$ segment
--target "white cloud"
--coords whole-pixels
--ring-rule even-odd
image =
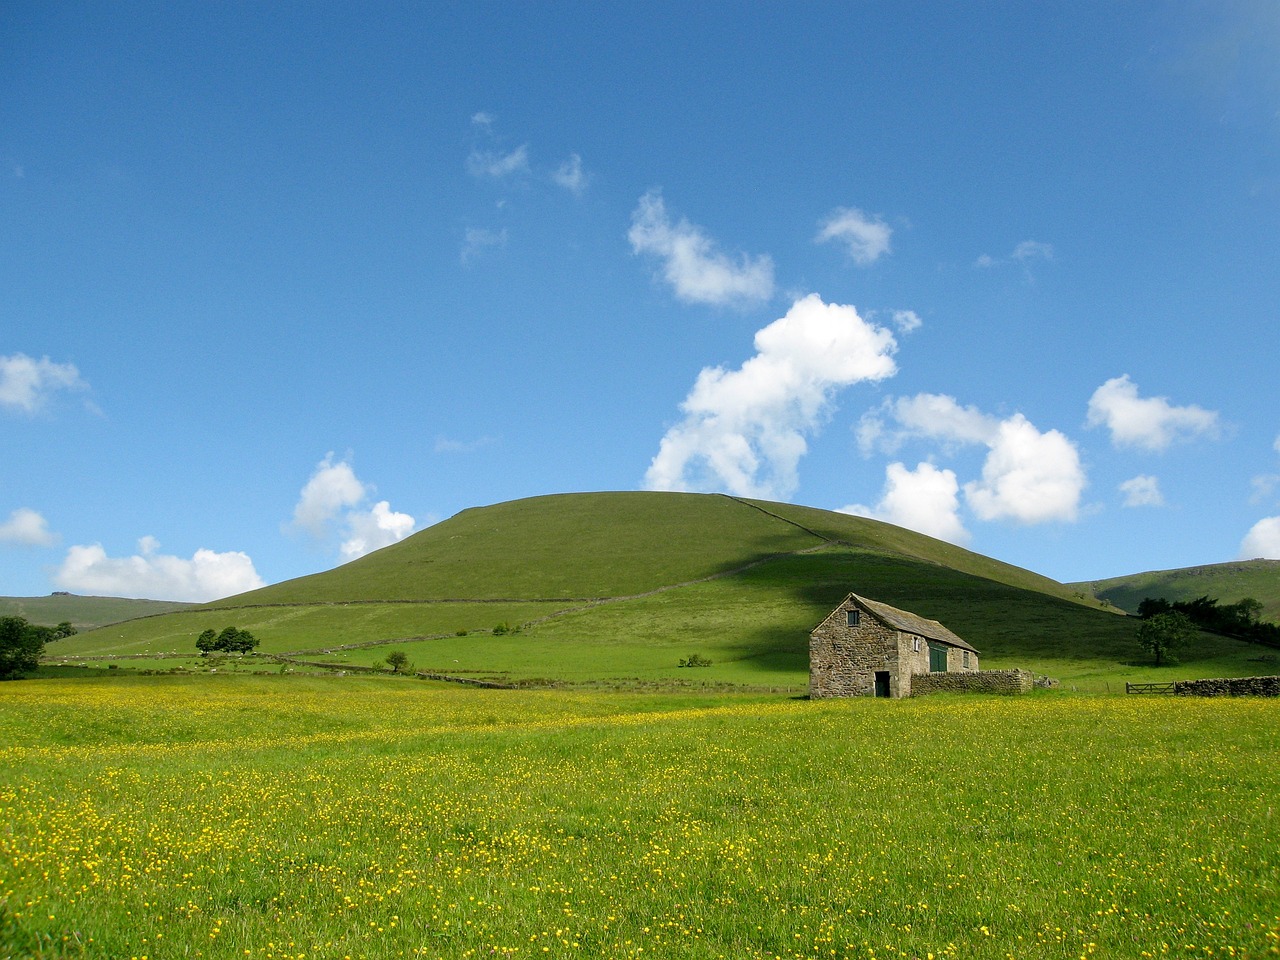
[[[891,229],[881,218],[869,216],[859,209],[839,207],[833,210],[822,223],[814,241],[819,243],[837,240],[845,244],[852,259],[859,265],[869,265],[890,250]]]
[[[974,266],[981,268],[989,268],[1016,263],[1026,267],[1030,262],[1038,260],[1050,261],[1054,260],[1054,248],[1050,244],[1032,240],[1027,240],[1019,243],[1007,257],[999,258],[983,253],[975,261]]]
[[[37,511],[27,508],[18,508],[13,511],[7,521],[0,525],[0,542],[27,546],[44,547],[51,546],[58,541],[57,535],[49,531],[46,519]]]
[[[321,537],[325,535],[329,526],[344,510],[362,502],[367,495],[365,486],[357,478],[351,465],[345,461],[334,464],[331,451],[317,466],[311,477],[302,489],[298,503],[295,507],[293,523],[314,536]]]
[[[1119,490],[1125,494],[1124,506],[1129,507],[1158,506],[1164,506],[1164,499],[1159,487],[1158,478],[1148,475],[1139,475],[1123,482],[1119,486]]]
[[[1052,521],[1074,521],[1078,515],[1079,501],[1086,482],[1077,449],[1066,436],[1055,429],[1042,433],[1020,413],[1001,422],[983,467],[981,481],[967,483],[964,488],[967,504],[983,520],[1011,519],[1024,524],[1034,524]]]
[[[1011,255],[1012,259],[1021,262],[1038,259],[1053,260],[1054,252],[1052,245],[1032,240],[1022,241],[1017,245]]]
[[[940,469],[927,462],[921,462],[913,472],[899,462],[888,464],[884,493],[878,505],[873,508],[857,505],[843,507],[841,512],[878,519],[956,544],[968,543],[969,535],[959,516],[959,486],[955,472],[949,469]]]
[[[1258,521],[1246,535],[1242,542],[1239,555],[1241,559],[1263,558],[1268,559],[1280,559],[1280,516],[1271,516]]]
[[[392,511],[388,501],[378,501],[369,511],[352,511],[346,518],[348,537],[341,545],[340,552],[345,560],[351,560],[399,541],[414,531],[415,521],[411,515]]]
[[[938,441],[945,449],[978,444],[988,449],[980,480],[963,485],[966,504],[982,520],[1009,519],[1028,524],[1052,521],[1073,521],[1078,517],[1079,500],[1087,481],[1075,445],[1059,431],[1041,432],[1020,413],[1001,421],[971,406],[962,406],[948,395],[923,394],[886,401],[880,409],[864,416],[858,428],[859,441],[865,453],[878,448],[892,453],[911,437]]]
[[[703,368],[682,407],[684,419],[667,431],[646,474],[646,488],[664,490],[722,490],[738,495],[777,499],[788,497],[797,487],[797,464],[807,449],[805,436],[819,427],[838,390],[858,382],[881,380],[897,372],[892,356],[897,347],[891,332],[863,321],[852,306],[826,304],[814,293],[795,302],[785,316],[757,332],[754,341],[756,354],[735,371],[717,367]]]
[[[529,166],[527,145],[521,145],[509,153],[496,151],[473,149],[467,160],[468,171],[474,176],[500,179],[516,174],[528,172]]]
[[[1127,374],[1107,381],[1095,391],[1089,402],[1087,423],[1090,427],[1105,425],[1110,430],[1113,444],[1118,447],[1128,446],[1151,451],[1162,451],[1174,442],[1191,440],[1201,436],[1216,438],[1220,430],[1218,414],[1193,405],[1179,407],[1173,405],[1164,397],[1139,398],[1137,387]]]
[[[679,299],[689,302],[719,305],[768,300],[774,293],[773,261],[767,254],[752,258],[743,254],[736,264],[717,250],[715,242],[706,236],[700,228],[683,219],[673,225],[668,217],[660,191],[652,190],[641,197],[633,216],[628,238],[635,253],[655,256],[663,262],[663,274]]]
[[[341,540],[339,551],[345,562],[396,542],[415,531],[416,521],[411,515],[394,512],[385,500],[366,507],[373,488],[358,480],[350,463],[344,460],[334,464],[332,451],[319,463],[302,490],[294,511],[293,526],[306,532],[318,540],[327,540],[335,536]]]
[[[485,111],[479,111],[472,115],[471,120],[472,125],[478,127],[487,131],[491,130],[496,118],[493,114]]]
[[[581,157],[574,152],[552,174],[553,181],[576,195],[580,195],[585,191],[590,178],[582,166]]]
[[[0,356],[0,407],[32,414],[41,409],[57,390],[87,390],[87,383],[81,379],[78,369],[71,363],[54,363],[47,356],[37,360],[21,353],[10,356]]]
[[[904,333],[909,333],[921,327],[923,323],[922,319],[914,311],[908,310],[896,310],[893,314],[893,322],[900,332]]]
[[[509,236],[505,228],[499,231],[495,231],[482,228],[468,228],[465,232],[459,259],[463,265],[470,265],[487,249],[505,247]]]
[[[139,540],[139,554],[125,558],[110,558],[100,544],[72,546],[54,576],[55,583],[63,589],[85,594],[195,602],[205,602],[262,587],[264,583],[257,573],[249,556],[242,552],[219,553],[203,548],[196,551],[191,560],[157,553],[158,543],[152,536]]]

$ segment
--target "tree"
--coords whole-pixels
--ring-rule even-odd
[[[229,626],[217,634],[211,629],[207,629],[200,634],[196,641],[196,646],[203,656],[214,651],[242,653],[249,653],[259,645],[259,640],[246,630],[241,630],[233,626]]]
[[[1166,663],[1175,663],[1176,659],[1172,651],[1184,645],[1191,637],[1196,627],[1187,615],[1178,611],[1170,611],[1163,613],[1159,613],[1143,621],[1138,629],[1138,642],[1145,651],[1154,655],[1156,667]]]
[[[392,651],[384,660],[391,668],[393,673],[398,673],[409,664],[408,656],[402,651]]]
[[[49,628],[39,627],[30,624],[22,617],[7,616],[0,619],[0,680],[16,679],[36,669],[41,655]]]

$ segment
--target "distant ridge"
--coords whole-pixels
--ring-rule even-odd
[[[64,592],[58,592],[43,597],[0,597],[0,616],[20,616],[32,623],[43,625],[54,625],[68,621],[79,630],[88,630],[144,616],[163,614],[190,608],[193,604],[171,601],[109,597],[81,596]]]
[[[1280,623],[1280,560],[1253,559],[1167,570],[1145,572],[1131,575],[1081,583],[1073,585],[1130,613],[1136,613],[1138,605],[1145,597],[1162,597],[1170,601],[1183,601],[1208,596],[1225,604],[1251,597],[1263,603],[1263,619]]]

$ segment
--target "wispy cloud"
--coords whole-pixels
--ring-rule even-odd
[[[1050,244],[1033,240],[1025,240],[1016,245],[1014,249],[1005,257],[994,257],[985,253],[980,255],[976,260],[974,266],[982,268],[991,268],[1011,264],[1019,264],[1026,268],[1034,261],[1053,261],[1055,256],[1054,247]]]
[[[737,370],[714,367],[703,368],[682,407],[683,419],[667,431],[644,478],[648,489],[722,491],[738,495],[779,499],[790,495],[797,488],[797,465],[807,448],[806,437],[820,426],[840,389],[862,381],[877,381],[895,374],[893,334],[862,319],[852,306],[826,304],[815,293],[795,302],[785,316],[757,332],[754,340],[756,353]]]
[[[874,262],[889,251],[892,230],[880,217],[869,215],[856,208],[837,207],[833,210],[821,224],[814,241],[818,243],[837,241],[845,245],[852,260],[859,265],[865,266]]]
[[[1165,502],[1159,486],[1158,478],[1148,475],[1139,475],[1121,483],[1118,488],[1124,495],[1124,507],[1156,507],[1163,506]]]
[[[1019,412],[1000,420],[972,406],[961,406],[954,398],[936,393],[885,401],[880,410],[864,415],[856,431],[864,454],[879,449],[894,453],[907,439],[920,438],[937,442],[946,451],[977,444],[988,448],[980,479],[963,484],[965,504],[981,521],[1010,520],[1024,524],[1077,520],[1086,478],[1076,445],[1058,430],[1041,431]]]
[[[351,464],[346,460],[335,462],[331,451],[317,466],[302,490],[294,510],[292,525],[318,541],[340,540],[338,551],[345,562],[396,542],[414,532],[417,521],[410,515],[393,511],[386,500],[370,504],[373,488],[358,479]]]
[[[687,302],[719,305],[767,301],[774,293],[774,269],[772,260],[767,254],[753,257],[742,254],[736,262],[718,251],[716,243],[698,227],[683,219],[675,223],[669,219],[660,191],[652,190],[641,197],[633,216],[628,238],[635,253],[653,256],[661,260],[663,276],[678,298]]]
[[[467,164],[468,171],[474,176],[502,179],[515,175],[529,172],[529,165],[527,145],[522,145],[507,153],[499,151],[475,149],[469,154]]]
[[[1091,427],[1105,426],[1109,429],[1113,444],[1118,447],[1132,447],[1154,452],[1163,451],[1176,442],[1186,442],[1202,437],[1213,439],[1221,433],[1218,413],[1193,405],[1175,406],[1165,397],[1141,398],[1138,389],[1127,374],[1107,381],[1094,392],[1088,404],[1087,424]]]
[[[73,363],[55,363],[46,356],[37,360],[20,352],[9,356],[0,356],[0,408],[31,414],[43,409],[57,392],[87,390],[88,386]]]
[[[885,487],[881,500],[874,508],[858,504],[843,507],[840,512],[877,519],[956,544],[966,544],[970,537],[959,515],[959,486],[956,475],[951,469],[941,469],[928,462],[921,462],[913,472],[899,461],[887,465]]]
[[[54,545],[58,540],[58,536],[50,531],[46,520],[42,514],[29,508],[19,508],[11,512],[8,520],[0,525],[0,542],[31,547],[46,547]]]
[[[482,256],[486,250],[499,249],[506,246],[508,239],[507,229],[493,230],[472,227],[465,230],[463,241],[460,252],[460,262],[465,266],[469,266]]]
[[[441,436],[436,439],[434,446],[434,452],[451,454],[460,453],[470,453],[498,442],[498,437],[484,436],[474,440],[462,441]]]
[[[189,559],[159,553],[159,542],[149,536],[139,540],[137,555],[120,558],[110,558],[100,544],[72,546],[54,576],[55,583],[62,589],[86,594],[196,602],[206,602],[258,588],[264,585],[249,556],[242,552],[218,552],[201,548]]]
[[[552,173],[552,181],[576,195],[581,195],[587,188],[590,178],[589,174],[584,170],[581,158],[577,153],[573,153]]]

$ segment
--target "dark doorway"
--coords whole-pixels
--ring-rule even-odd
[[[890,697],[890,675],[888,671],[876,671],[874,675],[874,680],[875,696],[887,698]]]

